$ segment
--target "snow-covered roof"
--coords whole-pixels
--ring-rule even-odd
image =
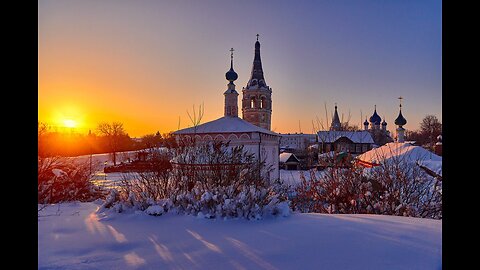
[[[280,163],[284,163],[288,161],[287,160],[292,156],[298,161],[298,158],[292,153],[281,153],[279,156],[279,161]]]
[[[194,134],[217,133],[235,133],[256,132],[268,134],[273,135],[279,135],[276,133],[268,130],[257,126],[250,123],[238,117],[225,116],[220,118],[197,126],[196,129],[193,127],[182,129],[174,132],[174,134]]]
[[[385,162],[389,160],[398,159],[402,161],[415,163],[421,166],[427,167],[429,169],[439,175],[442,175],[442,157],[435,154],[419,146],[415,146],[408,143],[404,143],[392,142],[393,143],[388,143],[378,148],[375,148],[362,154],[356,157],[358,160],[372,164],[379,164]]]
[[[342,137],[345,137],[349,139],[355,143],[367,143],[371,144],[375,143],[371,135],[368,131],[320,131],[316,134],[318,134],[318,140],[319,142],[328,143],[332,143]]]

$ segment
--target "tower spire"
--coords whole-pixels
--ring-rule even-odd
[[[265,81],[260,53],[260,42],[258,41],[259,35],[258,33],[256,36],[257,37],[257,41],[255,43],[255,48],[254,59],[250,78],[247,84],[247,88],[256,87],[264,87],[268,88]]]
[[[338,113],[337,108],[337,103],[335,103],[335,109],[334,114],[331,125],[330,130],[337,131],[341,130],[341,124]]]
[[[260,54],[260,49],[259,34],[256,34],[257,39],[254,48],[254,58],[250,77],[246,86],[242,90],[243,97],[242,98],[242,118],[247,121],[255,125],[265,129],[270,130],[271,126],[272,104],[272,89],[266,84],[264,76]]]
[[[233,55],[234,49],[232,48],[230,49],[231,55],[231,68],[229,69],[233,70]]]

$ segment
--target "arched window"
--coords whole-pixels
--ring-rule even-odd
[[[260,108],[266,108],[266,106],[265,97],[262,97],[260,101]]]
[[[233,134],[231,134],[228,136],[228,140],[238,140],[239,139],[237,135]]]
[[[218,141],[225,141],[226,140],[224,136],[220,134],[216,135],[214,139]]]
[[[255,108],[255,99],[253,96],[250,101],[250,108]]]

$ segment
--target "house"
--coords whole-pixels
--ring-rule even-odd
[[[317,133],[319,148],[319,155],[330,151],[343,152],[349,153],[353,155],[357,155],[365,152],[371,149],[374,145],[374,141],[369,131],[340,131],[331,130],[327,131],[320,131]]]
[[[279,133],[280,137],[280,147],[281,151],[284,150],[289,152],[298,151],[305,151],[310,146],[316,144],[316,135],[314,134],[295,133],[291,133],[283,134]]]
[[[281,153],[279,156],[279,164],[280,168],[282,168],[286,170],[299,170],[300,168],[300,162],[298,158],[292,153]]]

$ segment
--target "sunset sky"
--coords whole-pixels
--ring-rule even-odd
[[[38,120],[60,128],[74,128],[80,132],[94,131],[100,121],[121,121],[130,136],[135,137],[159,131],[163,133],[191,126],[187,112],[203,103],[205,108],[203,123],[223,116],[223,92],[227,89],[225,76],[230,64],[230,48],[234,47],[234,68],[240,78],[235,82],[241,103],[241,88],[246,85],[252,66],[256,33],[260,34],[261,54],[266,83],[272,88],[272,131],[312,133],[312,121],[317,117],[325,122],[324,104],[328,104],[329,116],[336,102],[345,121],[350,111],[350,124],[357,125],[372,115],[375,104],[380,116],[386,118],[389,130],[394,131],[394,120],[398,114],[398,97],[402,95],[403,114],[408,122],[405,128],[409,130],[417,129],[422,118],[428,114],[435,114],[442,122],[442,1],[285,1],[281,0],[245,1],[182,0],[178,1],[109,1],[78,1],[40,0],[38,6]]]

